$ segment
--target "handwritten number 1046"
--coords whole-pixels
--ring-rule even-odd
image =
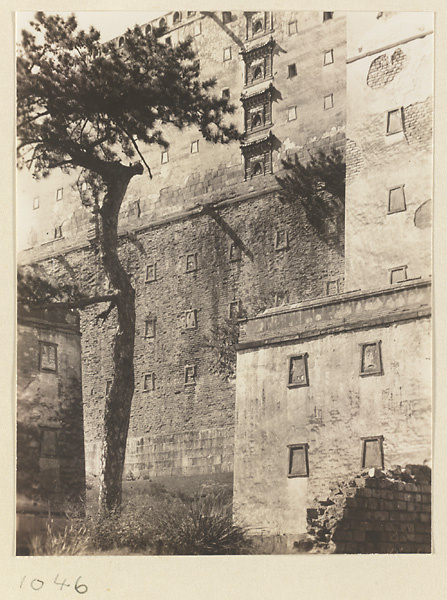
[[[81,575],[76,580],[73,587],[76,592],[80,594],[84,594],[88,591],[88,587],[84,584],[80,583]],[[29,583],[30,587],[35,591],[42,589],[45,583],[44,581],[37,578],[33,578]],[[53,583],[59,586],[60,591],[65,587],[71,587],[69,583],[66,583],[66,578],[62,581],[59,580],[59,573],[55,578]],[[24,576],[21,581],[20,588],[22,587],[27,577],[28,576]]]

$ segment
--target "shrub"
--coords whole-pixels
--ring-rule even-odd
[[[87,524],[82,521],[74,520],[60,532],[56,532],[51,521],[47,524],[47,529],[46,534],[35,535],[31,538],[30,545],[30,555],[71,555],[87,554],[91,547],[91,540]]]
[[[232,505],[220,494],[197,497],[188,503],[180,502],[172,502],[159,507],[153,511],[153,536],[157,541],[157,551],[164,554],[189,555],[205,555],[244,554],[250,550],[250,544],[246,536],[247,530],[233,522]]]

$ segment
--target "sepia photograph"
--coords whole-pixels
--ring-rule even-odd
[[[432,554],[432,235],[434,56],[434,12],[281,10],[260,11],[78,12],[16,12],[16,255],[17,271],[16,378],[16,556],[155,556],[292,555],[298,563],[307,555]],[[80,594],[84,582],[70,582]]]

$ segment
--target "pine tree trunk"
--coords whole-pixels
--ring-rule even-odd
[[[107,194],[100,212],[99,240],[102,263],[110,282],[117,294],[116,306],[117,314],[117,330],[114,338],[113,357],[113,374],[112,383],[106,399],[100,473],[99,512],[103,514],[120,511],[122,496],[122,480],[132,400],[134,391],[135,298],[135,291],[131,284],[130,278],[121,263],[118,254],[118,217],[120,208],[131,177],[142,171],[126,167],[116,170],[106,181]]]

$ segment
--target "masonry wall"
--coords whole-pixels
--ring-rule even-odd
[[[153,472],[175,473],[194,474],[200,466],[202,472],[232,469],[235,381],[230,372],[218,373],[221,338],[214,331],[234,327],[235,320],[230,318],[230,303],[237,303],[240,316],[254,315],[266,307],[325,295],[327,280],[343,280],[343,229],[338,236],[317,234],[307,221],[302,206],[296,202],[283,204],[273,192],[222,207],[219,224],[209,215],[200,215],[146,229],[135,241],[123,240],[121,255],[125,266],[132,275],[135,288],[137,317],[135,357],[136,383],[129,434],[128,461],[132,462],[134,475],[145,475],[150,465]],[[99,441],[102,435],[104,398],[112,367],[111,347],[116,325],[112,314],[103,326],[96,321],[97,308],[82,311],[83,381],[85,432],[89,471],[98,467]],[[88,293],[104,293],[108,284],[101,275],[92,249],[67,253],[64,258],[46,260],[39,264],[43,274],[56,275],[65,282],[82,280]],[[238,260],[230,260],[230,237],[229,230],[240,238],[242,249]],[[194,438],[194,452],[182,454],[179,445],[183,435]],[[196,385],[185,385],[185,369],[188,365],[196,368]],[[197,271],[186,272],[186,257],[190,253],[197,254]],[[186,329],[186,311],[196,310],[197,328]],[[145,321],[155,319],[155,337],[145,337]],[[277,231],[287,231],[287,246],[276,248]],[[146,283],[146,267],[156,263],[156,279]],[[144,391],[144,374],[154,374],[154,389]],[[159,450],[167,453],[162,458],[155,456]],[[144,438],[142,454],[140,438]]]
[[[432,136],[433,97],[433,14],[385,13],[354,14],[349,21],[348,35],[347,88],[348,92],[347,125],[346,246],[346,289],[367,289],[372,286],[385,286],[391,282],[391,270],[402,267],[396,276],[398,280],[425,277],[431,274]],[[389,128],[387,121],[391,110],[402,125]],[[390,202],[390,194],[395,194],[396,202]]]
[[[222,89],[228,88],[236,110],[235,115],[227,117],[244,132],[244,114],[240,99],[241,93],[252,93],[273,84],[275,90],[272,103],[272,124],[255,135],[260,138],[271,130],[275,137],[272,152],[273,173],[278,174],[281,169],[281,159],[296,152],[305,161],[320,148],[328,148],[334,145],[344,148],[346,116],[346,18],[344,13],[334,13],[333,18],[323,23],[322,11],[306,12],[288,11],[268,13],[273,28],[253,38],[246,39],[246,15],[241,12],[232,12],[232,21],[224,25],[221,12],[198,13],[189,17],[183,14],[181,23],[173,25],[172,14],[167,16],[169,29],[165,37],[171,37],[173,43],[192,35],[194,48],[200,61],[201,75],[204,79],[216,77],[215,95],[221,96]],[[138,230],[149,223],[171,217],[202,203],[238,197],[276,185],[274,177],[268,174],[244,182],[244,163],[238,141],[224,146],[205,142],[194,128],[179,131],[166,127],[165,136],[170,143],[168,163],[161,164],[161,148],[143,148],[143,153],[152,170],[153,178],[145,174],[132,180],[122,208],[120,224],[122,231]],[[35,182],[27,172],[20,172],[18,178],[18,220],[21,224],[18,233],[19,249],[32,249],[33,258],[58,254],[87,243],[88,231],[91,226],[91,213],[81,205],[78,176],[64,175],[55,171],[48,178]],[[250,49],[267,41],[271,35],[274,40],[272,77],[254,86],[244,87],[244,62],[240,53],[244,49]],[[333,63],[324,65],[324,52],[333,49]],[[333,94],[333,107],[325,110],[323,97]],[[191,154],[191,142],[199,140],[199,153]],[[296,63],[296,75],[289,78],[288,65]],[[289,120],[288,109],[296,105],[296,119]],[[223,61],[223,51],[230,48],[231,59]],[[61,226],[62,238],[54,239],[55,229]],[[63,188],[63,198],[56,201],[57,190]],[[33,209],[33,198],[38,198],[39,208]],[[296,23],[296,28],[289,29],[290,23]],[[193,33],[199,25],[201,34]]]
[[[65,315],[46,311],[30,313],[19,309],[17,337],[17,510],[47,510],[57,511],[66,507],[66,503],[78,503],[85,495],[84,445],[79,318],[70,314]],[[41,345],[50,343],[57,353],[55,361],[46,370],[41,355]]]
[[[362,438],[383,436],[384,464],[423,464],[431,460],[431,391],[429,293],[428,285],[410,288],[408,283],[406,289],[377,292],[369,295],[347,294],[330,301],[318,301],[271,311],[247,323],[238,354],[238,372],[236,396],[234,499],[236,512],[248,526],[262,527],[269,534],[294,534],[306,531],[306,511],[314,497],[325,498],[332,483],[360,469],[362,458]],[[308,476],[288,477],[289,459],[288,445],[308,444]],[[382,368],[377,374],[361,375],[361,345],[378,342],[381,348]],[[307,355],[308,386],[288,387],[290,357]]]

